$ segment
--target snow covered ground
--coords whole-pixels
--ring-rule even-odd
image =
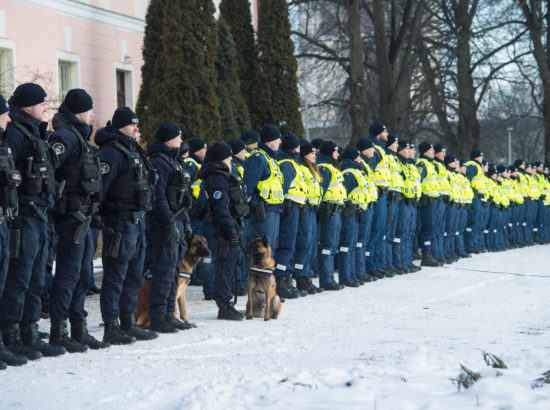
[[[360,287],[287,301],[278,320],[267,322],[257,319],[235,323],[216,320],[215,303],[203,301],[201,290],[196,287],[188,288],[188,308],[191,320],[198,324],[198,328],[172,335],[163,335],[151,342],[139,342],[133,345],[39,360],[22,367],[0,372],[0,408],[56,409],[77,408],[247,409],[251,408],[360,409],[550,409],[550,383],[539,389],[531,389],[531,381],[550,369],[550,246],[538,246],[500,253],[477,255],[444,268],[426,268],[420,272],[379,281]],[[470,389],[459,392],[450,379],[457,378],[461,363],[485,376]],[[98,295],[87,299],[90,327],[95,337],[101,337]],[[499,356],[508,366],[498,378],[482,359],[482,350]],[[41,328],[49,331],[49,322],[41,321]],[[244,309],[245,298],[239,298],[239,307]]]

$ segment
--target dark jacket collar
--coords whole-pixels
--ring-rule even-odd
[[[276,156],[276,152],[263,143],[259,141],[258,148],[266,152],[271,158],[275,158]]]
[[[52,122],[52,126],[54,130],[66,128],[70,125],[73,125],[86,140],[88,140],[92,132],[92,127],[82,122],[72,113],[68,107],[64,101],[54,116]]]
[[[9,102],[10,106],[10,110],[9,114],[12,121],[17,121],[31,131],[31,129],[36,137],[46,138],[46,133],[47,123],[38,121],[13,103],[12,98],[10,98]]]
[[[160,153],[164,154],[170,158],[175,159],[179,156],[180,151],[179,148],[170,148],[164,143],[155,139],[148,145],[147,149],[147,153],[150,154],[156,153]]]
[[[213,173],[224,173],[228,176],[231,174],[224,162],[218,161],[205,161],[202,166],[198,173],[198,178],[204,179]]]
[[[138,145],[137,140],[133,138],[125,135],[118,130],[112,128],[110,120],[105,127],[99,129],[96,134],[94,139],[96,144],[100,147],[110,142],[118,142],[122,144],[127,148],[135,152],[139,151],[138,150]]]
[[[360,164],[358,164],[352,160],[347,158],[341,162],[341,164],[340,169],[343,170],[352,168],[353,169],[363,170]]]

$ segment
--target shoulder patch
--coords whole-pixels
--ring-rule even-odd
[[[100,164],[101,170],[102,175],[107,174],[110,170],[109,164],[105,162],[101,162]]]
[[[59,142],[53,144],[52,148],[56,154],[57,155],[59,156],[65,152],[65,145]]]
[[[216,199],[216,200],[221,198],[222,196],[222,192],[218,190],[213,193],[213,198]]]
[[[255,156],[258,157],[261,155],[258,153],[256,153]]]

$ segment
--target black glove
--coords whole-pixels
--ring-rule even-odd
[[[98,214],[94,214],[92,217],[90,224],[90,228],[93,229],[102,229],[103,225],[101,216]]]
[[[192,227],[190,223],[186,223],[184,227],[184,231],[185,237],[187,241],[190,241],[193,235],[193,232]]]
[[[165,242],[175,242],[179,240],[180,234],[179,230],[177,228],[176,223],[173,223],[169,225],[164,227],[165,238]]]

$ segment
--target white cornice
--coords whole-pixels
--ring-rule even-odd
[[[129,32],[144,34],[145,26],[145,21],[140,19],[103,9],[94,6],[70,0],[15,0],[18,2],[49,10],[69,17],[91,21],[97,23],[108,25],[117,29]]]

